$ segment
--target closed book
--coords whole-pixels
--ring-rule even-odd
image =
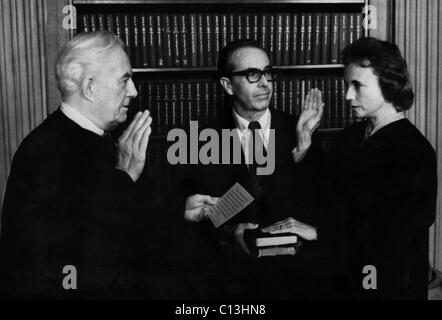
[[[180,38],[180,29],[179,27],[180,23],[178,14],[172,14],[172,44],[173,66],[176,67],[181,67],[182,51],[181,53],[182,48]]]
[[[292,19],[291,24],[292,25],[291,30],[292,37],[291,42],[291,57],[290,64],[293,65],[299,64],[299,57],[298,59],[299,51],[299,20],[298,13],[297,15],[296,13],[292,15]]]
[[[259,248],[260,247],[278,246],[289,245],[293,245],[298,243],[298,235],[291,233],[283,233],[277,234],[265,233],[258,229],[249,229],[244,232],[244,239],[249,248],[250,249],[255,247]]]
[[[166,131],[163,130],[163,126],[164,126],[163,122],[162,109],[163,111],[162,104],[161,89],[160,82],[156,82],[153,89],[154,95],[154,102],[153,119],[153,123],[156,123],[156,130],[157,134],[162,134]]]
[[[317,65],[315,64],[320,64],[321,46],[322,38],[321,40],[322,32],[321,34],[322,26],[322,14],[320,13],[315,13],[313,19],[313,34],[312,39],[313,37],[312,58],[312,64]]]
[[[201,14],[197,14],[197,38],[198,62],[198,66],[203,67],[205,66],[206,56],[205,48],[204,43],[206,41],[205,36],[204,24],[203,20],[203,15]]]
[[[185,14],[180,14],[179,17],[179,30],[180,36],[181,52],[182,56],[181,59],[181,63],[182,67],[187,67],[191,65],[190,58],[190,48],[191,46],[190,41],[190,37],[188,33],[189,29],[188,26],[188,22],[187,15]]]
[[[312,64],[312,58],[313,38],[313,14],[310,13],[306,15],[306,23],[305,50],[305,64],[309,65]]]
[[[211,90],[210,86],[211,82],[210,80],[207,80],[203,82],[202,93],[201,92],[202,100],[202,110],[203,108],[201,119],[203,126],[208,126],[210,122],[210,116],[211,102],[210,98]]]
[[[106,30],[108,30],[116,34],[114,27],[114,18],[112,14],[106,14],[105,18]]]
[[[287,81],[285,80],[281,80],[280,82],[280,86],[279,90],[280,94],[280,100],[279,98],[280,103],[280,107],[279,109],[284,112],[288,111],[287,110]]]
[[[302,83],[301,79],[295,79],[294,82],[294,98],[295,96],[294,114],[297,116],[299,116],[301,112],[302,102],[303,100]]]
[[[279,81],[273,81],[273,92],[272,99],[270,104],[270,108],[276,109],[278,108],[279,100]]]
[[[283,37],[282,54],[283,58],[282,59],[282,65],[289,65],[290,63],[291,47],[291,14],[287,13],[285,15],[284,13],[283,24]]]
[[[254,41],[258,41],[259,31],[259,14],[255,13],[253,14],[252,15],[251,20],[252,28],[251,26],[252,32],[251,30],[252,34],[251,37]]]
[[[339,49],[338,62],[341,63],[342,61],[341,53],[348,44],[348,14],[346,13],[342,13],[340,14],[339,29]]]
[[[103,14],[98,14],[97,19],[97,24],[98,30],[102,31],[105,30],[109,30],[106,27],[105,15]]]
[[[186,105],[185,92],[185,83],[181,80],[178,85],[178,103],[177,107],[178,117],[178,126],[183,129],[185,122],[185,109]]]
[[[268,53],[270,61],[270,65],[275,63],[274,56],[275,58],[275,42],[276,34],[275,36],[276,20],[276,15],[272,13],[273,14],[269,14],[268,23],[268,34],[267,38],[268,42],[267,49],[268,47]]]
[[[159,67],[163,67],[165,66],[165,62],[163,46],[163,41],[162,22],[162,18],[160,14],[156,14],[155,17],[155,28],[156,38],[155,36],[156,44],[156,59],[157,57],[156,65]]]
[[[194,111],[195,109],[194,118],[191,119],[200,122],[202,119],[202,107],[201,88],[201,81],[196,81],[194,84],[195,88],[194,105]]]
[[[140,29],[141,35],[140,33],[141,47],[141,67],[146,68],[150,66],[149,61],[149,57],[150,51],[148,51],[148,38],[147,19],[147,15],[143,14],[141,15],[140,16]]]
[[[210,67],[214,66],[214,56],[213,52],[214,50],[213,37],[214,29],[213,31],[212,19],[212,15],[206,12],[203,16],[204,28],[205,32],[204,33],[204,51],[205,57],[204,66]]]
[[[170,120],[170,128],[174,128],[178,127],[178,118],[177,107],[177,103],[178,95],[177,97],[178,91],[177,85],[178,86],[176,81],[172,81],[170,84],[171,97],[170,101],[170,108],[171,113],[169,118]]]
[[[322,25],[321,46],[321,58],[320,63],[322,64],[326,64],[330,63],[329,59],[330,45],[330,23],[331,17],[330,13],[324,13],[322,17]]]
[[[324,92],[325,90],[325,95],[324,99],[325,105],[324,115],[326,122],[326,128],[332,128],[332,124],[333,118],[332,114],[333,110],[333,99],[332,86],[332,82],[331,78],[326,78]]]
[[[356,18],[356,14],[349,14],[348,17],[349,18],[348,25],[348,44],[349,44],[353,43],[356,39]]]
[[[147,17],[147,47],[149,66],[154,67],[158,66],[157,51],[157,43],[159,43],[156,38],[157,37],[157,33],[155,29],[155,16],[152,14],[148,14]]]
[[[283,18],[284,18],[282,13],[277,13],[276,15],[276,19],[275,23],[276,23],[275,27],[276,31],[275,42],[275,48],[274,61],[275,65],[282,65],[282,61],[283,43]]]
[[[345,98],[345,83],[342,77],[339,81],[340,102],[341,110],[342,108],[340,126],[341,128],[345,127],[350,124],[349,119],[350,121],[350,114],[351,110],[348,108],[348,104]]]
[[[198,51],[197,46],[198,48],[197,29],[197,19],[196,14],[190,14],[190,49],[191,55],[190,53],[191,61],[190,59],[192,68],[193,67],[197,67],[198,65]]]
[[[331,34],[330,55],[330,62],[333,64],[337,64],[339,60],[339,14],[334,12],[331,16]]]
[[[125,44],[124,36],[123,25],[121,17],[119,14],[115,14],[114,17],[114,32],[117,37],[119,37]]]
[[[221,34],[220,15],[218,14],[214,14],[213,17],[213,64],[215,67],[217,60],[217,58],[222,47],[221,46]]]
[[[318,79],[319,84],[318,87],[322,94],[322,98],[325,103],[326,99],[326,80],[323,76],[322,78]],[[326,124],[327,120],[326,118],[326,114],[325,109],[321,120],[319,128],[326,128]],[[328,107],[326,106],[324,106],[324,109]]]
[[[298,45],[299,43],[298,50],[298,64],[303,65],[306,63],[306,51],[305,47],[306,41],[306,22],[307,22],[306,18],[306,14],[302,13],[301,15],[300,13],[299,30],[299,34]]]
[[[90,32],[94,32],[98,30],[98,25],[97,27],[98,21],[97,16],[94,14],[89,14],[89,22]]]
[[[287,111],[292,115],[294,115],[295,106],[294,91],[294,81],[292,80],[290,80],[287,85],[288,93],[288,102]]]
[[[190,121],[195,120],[194,102],[193,89],[193,83],[187,81],[186,86],[186,100],[185,121],[185,127],[189,129]]]
[[[131,19],[131,15],[129,14],[124,14],[122,17],[124,37],[123,37],[126,47],[127,53],[133,63],[134,59],[134,50],[135,52],[133,37],[133,31],[131,27],[132,22]]]
[[[340,123],[341,119],[340,112],[341,114],[342,109],[340,106],[340,95],[339,84],[339,80],[336,76],[335,78],[332,78],[332,93],[333,97],[332,106],[332,114],[331,127],[333,128],[337,128],[341,127]]]
[[[221,14],[221,19],[220,24],[221,30],[220,28],[221,38],[221,45],[220,43],[221,48],[223,48],[227,45],[228,41],[228,18],[227,14]]]
[[[266,51],[268,50],[267,45],[268,41],[267,40],[268,20],[268,15],[266,14],[262,14],[260,28],[259,39],[258,41],[261,47],[262,48]]]
[[[273,246],[271,247],[267,247],[259,248],[257,251],[257,256],[258,258],[263,257],[277,256],[286,255],[295,255],[297,251],[297,249],[293,246]]]
[[[139,15],[132,15],[131,18],[132,25],[133,39],[132,55],[133,59],[132,63],[135,68],[139,68],[141,65],[141,40],[140,33],[141,35],[139,24]]]
[[[172,43],[171,21],[171,16],[168,14],[163,14],[162,19],[162,30],[164,42],[163,41],[163,46],[165,63],[165,67],[172,67],[173,65]]]
[[[167,82],[162,82],[161,85],[162,97],[161,95],[162,105],[163,126],[163,132],[165,133],[170,129],[171,123],[171,109],[170,90],[169,83]]]

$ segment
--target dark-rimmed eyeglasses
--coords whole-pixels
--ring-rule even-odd
[[[255,83],[259,82],[262,76],[264,75],[267,81],[272,81],[276,80],[277,75],[277,71],[271,67],[268,67],[263,70],[258,69],[254,68],[249,68],[245,70],[232,72],[227,74],[227,76],[233,76],[237,75],[241,76],[245,76],[247,80],[251,83]]]

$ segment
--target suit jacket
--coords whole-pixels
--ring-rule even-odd
[[[143,225],[138,214],[145,214],[145,210],[131,210],[130,205],[136,202],[137,187],[125,172],[115,169],[115,146],[110,136],[104,138],[82,128],[68,118],[58,109],[24,139],[14,156],[4,198],[0,247],[2,276],[0,289],[7,298],[91,298],[124,297],[137,286],[135,271],[140,261],[135,258],[137,244],[144,242],[139,237]],[[61,272],[66,265],[73,265],[77,271],[77,290],[65,290],[61,284],[66,275]]]
[[[256,199],[245,209],[225,224],[232,225],[243,222],[257,223],[262,227],[290,217],[317,227],[319,234],[319,240],[304,244],[299,253],[294,256],[286,256],[257,258],[247,256],[235,249],[234,240],[221,231],[228,229],[224,225],[216,232],[211,224],[193,226],[202,238],[198,247],[199,253],[204,256],[204,264],[207,269],[210,260],[219,267],[223,265],[227,270],[222,270],[230,276],[229,280],[222,280],[221,287],[227,283],[231,287],[240,283],[232,294],[237,297],[306,298],[318,296],[326,290],[327,284],[318,287],[314,280],[326,278],[331,264],[329,259],[330,251],[323,248],[329,244],[328,229],[332,229],[320,203],[317,185],[318,179],[314,171],[314,162],[318,152],[314,146],[300,164],[295,165],[291,152],[296,145],[295,120],[282,112],[271,110],[271,129],[275,129],[275,171],[270,175],[260,176],[260,190],[256,192],[252,185],[252,180],[247,167],[244,163],[240,164],[217,164],[202,166],[191,166],[183,189],[187,196],[196,193],[209,194],[213,196],[221,196],[238,181]],[[218,130],[236,128],[231,110],[227,110],[212,127]],[[201,243],[206,243],[208,247],[203,251]],[[229,244],[220,248],[219,243]]]
[[[355,290],[359,293],[358,297],[363,298],[393,299],[400,298],[425,299],[427,294],[428,254],[428,231],[435,218],[436,195],[437,185],[436,158],[433,148],[421,133],[405,118],[384,127],[365,140],[365,122],[353,125],[344,130],[331,152],[331,166],[330,171],[336,184],[336,189],[341,194],[336,196],[343,209],[341,234],[343,242],[340,249],[345,255]],[[364,265],[374,265],[377,270],[377,290],[364,290],[362,283],[365,276],[362,272]]]

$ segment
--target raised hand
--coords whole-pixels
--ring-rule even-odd
[[[143,170],[146,158],[146,152],[151,132],[151,126],[152,120],[147,109],[143,112],[138,112],[131,123],[118,140],[118,151],[116,168],[125,171],[132,179],[135,183],[137,181]]]
[[[305,98],[300,116],[297,123],[297,147],[298,151],[307,150],[310,146],[313,132],[317,129],[320,123],[323,113],[324,105],[325,105],[322,99],[322,94],[320,90],[315,88],[310,91]]]

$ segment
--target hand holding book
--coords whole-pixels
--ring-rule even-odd
[[[275,223],[265,228],[260,230],[265,233],[276,234],[287,233],[291,233],[295,234],[308,241],[317,240],[317,231],[315,227],[309,225],[299,221],[291,217],[286,219]]]

